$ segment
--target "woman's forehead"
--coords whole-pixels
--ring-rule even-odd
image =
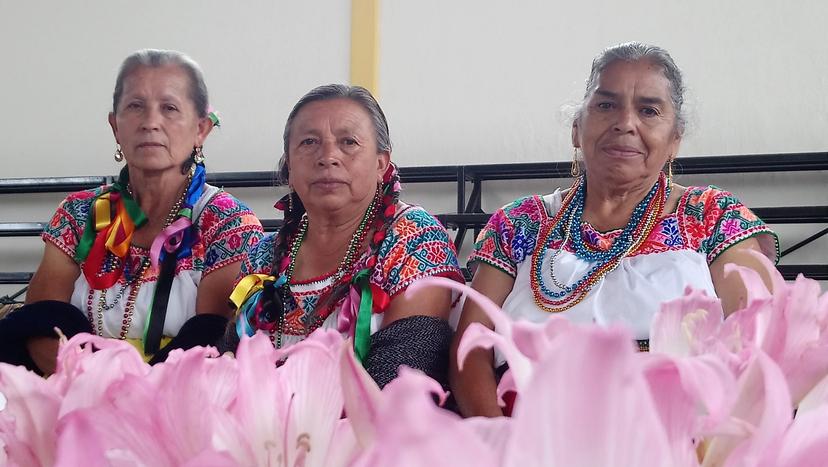
[[[592,94],[603,95],[617,94],[632,92],[646,96],[651,99],[662,99],[671,93],[671,83],[664,73],[663,67],[649,60],[643,60],[630,61],[618,60],[609,64],[599,75],[597,85]]]
[[[371,129],[371,117],[367,110],[359,103],[347,98],[336,98],[314,101],[307,104],[300,109],[293,123],[294,129],[298,131],[319,130],[326,128],[336,130],[349,129],[353,131],[363,131]]]
[[[139,93],[161,93],[177,95],[179,97],[184,97],[188,95],[190,86],[189,76],[182,68],[176,65],[165,65],[158,67],[139,66],[128,74],[124,80],[124,95]]]

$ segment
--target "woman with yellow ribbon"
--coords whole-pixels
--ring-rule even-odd
[[[354,352],[381,387],[395,377],[400,364],[420,369],[439,381],[446,382],[448,345],[453,332],[446,321],[452,301],[450,291],[430,288],[408,297],[402,293],[413,281],[430,276],[443,276],[462,281],[454,247],[442,225],[422,208],[399,202],[400,185],[397,170],[390,161],[391,147],[387,120],[373,96],[361,86],[327,85],[312,90],[298,101],[289,116],[284,130],[284,151],[278,175],[292,190],[275,205],[284,212],[284,225],[277,234],[268,236],[250,250],[242,264],[242,273],[230,300],[239,308],[236,323],[227,331],[230,349],[239,338],[259,331],[267,333],[277,348],[294,344],[319,327],[334,328],[353,339]]]
[[[56,327],[67,337],[82,331],[132,341],[152,362],[162,361],[171,349],[211,344],[221,336],[232,311],[226,303],[244,251],[262,237],[261,225],[252,212],[235,198],[205,182],[203,143],[219,120],[209,108],[208,95],[200,67],[186,55],[173,51],[141,50],[124,59],[117,78],[109,120],[116,142],[115,161],[127,161],[116,181],[110,185],[69,195],[60,205],[42,236],[46,244],[43,259],[31,282],[25,305],[0,322],[0,359],[48,374],[54,370],[57,345]]]

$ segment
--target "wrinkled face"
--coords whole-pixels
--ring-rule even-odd
[[[299,196],[309,213],[323,215],[355,204],[362,207],[372,197],[390,161],[390,153],[378,152],[375,130],[369,113],[359,104],[347,98],[313,101],[301,108],[291,125],[288,150],[289,183]]]
[[[185,71],[178,66],[170,65],[161,67],[139,67],[125,78],[123,92],[117,105],[117,112],[108,117],[117,142],[121,147],[127,162],[131,168],[152,171],[178,170],[190,155],[194,147],[202,145],[212,126],[207,118],[200,118],[190,97],[190,81]]]
[[[679,148],[681,138],[676,129],[676,116],[670,95],[670,82],[663,74],[662,68],[647,60],[628,62],[619,60],[607,66],[599,76],[598,85],[586,102],[582,113],[573,125],[572,137],[574,147],[582,149],[588,177],[611,183],[632,183],[653,179],[670,159],[675,157]]]

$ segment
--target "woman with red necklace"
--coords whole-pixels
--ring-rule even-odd
[[[171,349],[211,344],[222,336],[231,311],[226,301],[245,249],[262,237],[262,227],[251,211],[231,195],[205,183],[203,144],[219,118],[209,110],[207,89],[199,65],[181,52],[148,49],[136,52],[125,59],[117,77],[109,121],[116,142],[115,161],[126,162],[115,184],[71,194],[61,203],[42,236],[46,244],[43,259],[30,284],[24,306],[0,321],[0,360],[20,364],[47,374],[54,371],[58,341],[55,327],[68,337],[81,331],[131,341],[153,362],[162,361]]]
[[[289,115],[284,132],[284,153],[280,162],[279,177],[292,190],[275,205],[284,212],[284,226],[276,234],[266,237],[249,251],[231,301],[240,307],[235,325],[228,331],[232,341],[260,330],[268,334],[277,348],[294,344],[319,327],[334,328],[353,339],[355,354],[381,387],[396,376],[399,364],[421,369],[436,380],[447,383],[448,347],[453,333],[446,320],[453,300],[449,291],[439,288],[427,289],[408,297],[402,293],[412,282],[427,276],[443,276],[463,281],[453,246],[443,226],[422,208],[399,202],[400,186],[396,167],[390,162],[391,146],[387,121],[379,105],[367,90],[358,86],[331,85],[315,88],[299,100]]]
[[[627,326],[643,351],[647,348],[650,324],[661,303],[682,296],[687,285],[720,298],[726,315],[744,305],[745,289],[738,276],[724,274],[724,264],[735,263],[755,269],[770,287],[768,275],[757,260],[743,250],[759,250],[775,261],[778,255],[776,235],[732,194],[713,187],[684,187],[673,183],[671,168],[681,142],[685,120],[682,110],[684,89],[681,73],[668,53],[661,48],[637,43],[628,43],[608,48],[594,60],[584,99],[572,123],[572,141],[575,151],[572,188],[547,195],[523,197],[496,212],[480,235],[470,260],[478,266],[471,286],[489,297],[513,318],[541,322],[556,312],[576,323]],[[452,358],[452,387],[463,415],[503,416],[496,397],[496,374],[502,370],[503,358],[490,351],[478,350],[468,355],[461,372]],[[455,348],[466,328],[475,321],[492,328],[492,322],[473,304],[465,306],[455,338]]]

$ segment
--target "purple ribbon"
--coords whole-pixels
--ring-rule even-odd
[[[185,232],[192,224],[190,219],[186,217],[181,217],[167,227],[156,237],[151,246],[150,251],[150,257],[153,268],[157,271],[159,268],[158,264],[160,260],[162,246],[168,254],[174,253],[184,239]]]
[[[341,333],[347,333],[347,335],[353,337],[355,332],[355,329],[358,313],[361,297],[356,287],[351,286],[341,306],[339,314],[337,318],[337,330]]]

